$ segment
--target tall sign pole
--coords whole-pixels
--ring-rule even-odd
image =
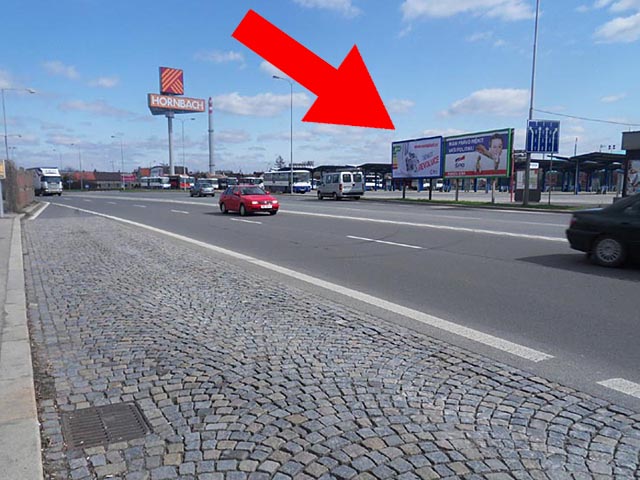
[[[528,119],[530,122],[533,118],[534,95],[535,87],[535,77],[536,59],[537,47],[538,29],[539,7],[539,0],[536,0],[536,12],[535,17],[534,38],[533,49],[532,72],[531,79],[530,102]],[[529,190],[531,153],[527,151],[526,156],[524,179],[525,184],[524,185],[523,206],[528,206],[529,202]]]
[[[160,94],[148,93],[148,107],[153,115],[162,115],[166,116],[168,123],[169,163],[170,175],[175,175],[175,168],[173,158],[173,119],[176,114],[191,114],[199,112],[205,112],[205,103],[204,99],[184,97],[184,88],[183,71],[179,69],[164,67],[160,67]],[[183,164],[184,173],[186,173],[186,166]]]
[[[168,120],[168,135],[169,157],[169,163],[170,175],[175,175],[175,169],[173,161],[173,119],[174,115],[173,112],[168,112],[166,116]]]
[[[213,98],[209,97],[208,102],[208,115],[209,153],[209,173],[212,174],[215,172],[214,167],[214,139],[213,116],[213,104],[212,99]]]

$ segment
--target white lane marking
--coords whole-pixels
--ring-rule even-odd
[[[386,241],[366,238],[364,237],[351,236],[347,236],[347,238],[369,242],[384,244],[393,246],[397,246],[402,247],[414,249],[423,249],[423,247],[405,244]]]
[[[171,209],[173,210],[169,210],[174,213],[189,214],[189,212],[188,211],[176,210],[175,210]]]
[[[640,384],[629,381],[622,378],[615,378],[602,381],[598,382],[598,384],[625,394],[636,397],[636,398],[640,398]]]
[[[412,227],[430,228],[438,230],[445,230],[461,232],[478,233],[486,235],[503,236],[507,237],[524,238],[531,240],[543,240],[549,242],[567,243],[565,237],[549,237],[542,235],[530,235],[523,233],[515,233],[474,228],[460,227],[455,227],[447,225],[437,225],[430,223],[404,222],[396,220],[381,220],[373,218],[360,217],[351,217],[344,215],[338,215],[326,213],[301,212],[297,212],[290,210],[285,210],[281,208],[280,213],[289,213],[293,215],[304,215],[315,217],[335,218],[345,220],[352,220],[362,222],[383,223],[391,225],[404,225]],[[144,200],[145,202],[168,203],[175,203],[185,205],[210,205],[203,202],[192,202],[177,200],[169,200],[153,198],[117,197],[121,200]],[[517,213],[529,215],[549,215],[549,212],[523,212],[515,210],[492,210],[490,212]],[[468,220],[484,220],[484,219],[476,217],[467,217]],[[461,217],[451,216],[453,219],[463,220]],[[487,219],[488,222],[493,219]]]
[[[349,217],[340,215],[290,211],[285,210],[285,213],[320,217],[377,223],[386,224],[411,226],[425,228],[483,234],[488,235],[501,236],[558,242],[566,243],[566,239],[562,237],[554,237],[498,231],[479,229],[464,227],[458,227],[425,223],[421,223],[397,221],[356,217]]]
[[[307,283],[345,296],[412,319],[422,323],[514,355],[535,362],[539,362],[552,359],[552,355],[469,328],[454,323],[446,320],[375,297],[371,295],[314,277],[237,252],[157,228],[125,219],[71,206],[56,204],[60,207],[73,209],[166,235],[179,240],[190,243],[233,258],[245,261],[264,268]]]
[[[36,219],[50,204],[50,202],[43,202],[42,206],[43,207],[39,209],[37,213],[30,218],[32,221]]]
[[[84,202],[92,202],[92,200],[88,199],[83,199]]]
[[[241,219],[231,218],[232,221],[248,223],[253,224],[262,224],[262,222],[258,221],[253,221]]]
[[[109,202],[106,203],[115,205],[118,203],[114,202],[109,201]]]
[[[135,204],[132,206],[142,208],[147,208],[147,206],[145,205]]]

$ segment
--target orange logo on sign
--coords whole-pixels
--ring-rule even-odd
[[[183,70],[165,67],[160,67],[160,90],[162,94],[179,95],[184,95]]]

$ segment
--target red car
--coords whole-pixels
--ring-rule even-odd
[[[258,186],[252,185],[238,185],[228,187],[221,195],[219,199],[219,204],[221,212],[225,214],[231,211],[238,211],[241,216],[257,212],[269,212],[269,214],[274,215],[278,212],[279,207],[279,203],[277,199]]]

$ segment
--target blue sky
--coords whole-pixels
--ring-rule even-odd
[[[0,31],[0,88],[35,88],[35,95],[22,91],[5,91],[10,156],[24,167],[43,165],[77,167],[80,153],[85,169],[110,170],[121,165],[120,138],[124,149],[125,170],[168,162],[167,119],[150,115],[146,94],[158,92],[158,66],[184,69],[185,96],[214,99],[215,168],[246,172],[270,169],[279,154],[289,162],[290,90],[288,83],[271,78],[277,70],[230,36],[250,8],[337,68],[354,44],[358,47],[394,123],[396,131],[305,123],[301,121],[316,97],[301,85],[294,85],[294,161],[327,164],[390,162],[390,142],[433,135],[451,135],[511,127],[516,129],[515,148],[522,148],[529,103],[535,0],[377,0],[167,1],[74,0],[20,2],[11,0],[3,5],[3,27]],[[640,44],[640,0],[541,0],[538,58],[534,108],[564,115],[591,118],[626,124],[601,123],[537,112],[535,118],[561,120],[561,155],[571,155],[577,137],[579,154],[620,145],[621,131],[640,130],[640,106],[638,53]],[[181,115],[174,123],[174,159],[182,165],[182,127],[186,162],[189,169],[205,171],[208,165],[207,114]]]

